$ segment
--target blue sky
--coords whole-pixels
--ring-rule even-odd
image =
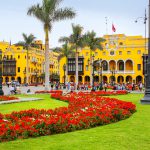
[[[76,11],[77,15],[74,19],[66,21],[62,21],[54,24],[53,29],[50,35],[50,46],[52,47],[59,46],[58,39],[62,36],[68,36],[72,33],[71,26],[72,23],[79,24],[84,27],[84,32],[88,31],[93,30],[97,33],[97,36],[102,36],[106,34],[106,30],[105,17],[109,18],[108,19],[108,34],[112,34],[112,30],[111,27],[113,22],[116,28],[116,33],[121,34],[123,33],[127,35],[144,35],[145,27],[144,29],[143,19],[139,19],[137,24],[134,22],[137,17],[144,17],[144,12],[146,7],[148,10],[148,0],[64,0],[61,7],[68,6],[66,7],[71,7]],[[33,34],[39,39],[44,40],[44,35],[43,26],[36,18],[32,17],[26,15],[28,8],[32,5],[41,2],[43,0],[5,0],[1,1],[0,8],[0,41],[4,40],[7,41],[12,41],[12,44],[22,40],[22,33]]]

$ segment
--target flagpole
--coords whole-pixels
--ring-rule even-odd
[[[112,30],[112,37],[113,35],[113,28]],[[112,25],[113,27],[113,23],[112,21]]]
[[[106,16],[105,18],[106,30],[106,35],[108,35],[108,18]]]

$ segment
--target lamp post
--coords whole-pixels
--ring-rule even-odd
[[[146,50],[146,28],[147,22],[146,9],[145,10],[145,16],[143,17],[138,17],[135,21],[135,23],[137,23],[139,19],[143,19],[144,22],[143,22],[145,25],[145,52]]]
[[[111,79],[112,85],[113,87],[113,70],[110,70],[110,71],[112,74]]]
[[[110,71],[112,74],[111,78],[112,82],[112,86],[114,86],[115,80],[115,74],[116,72],[114,68],[113,67]]]
[[[0,95],[4,95],[4,93],[2,89],[2,51],[0,49]]]
[[[147,23],[149,23],[148,28],[149,32],[148,37],[148,57],[147,70],[147,74],[145,74],[145,80],[146,78],[145,82],[146,80],[145,90],[145,94],[143,99],[141,99],[141,104],[150,104],[150,0],[149,1],[149,10],[148,8],[149,12],[149,17],[148,15],[149,19],[148,18],[149,22]]]
[[[66,64],[63,65],[64,75],[64,90],[66,88],[65,83],[66,82],[65,79],[66,65]]]
[[[100,71],[99,69],[100,77],[100,85],[99,89],[102,90],[103,89],[102,82],[103,82],[102,75],[102,67],[103,69],[102,59],[98,59],[99,67]]]
[[[36,67],[35,72],[36,78],[36,82],[35,86],[39,85],[38,84],[37,77],[38,69]]]
[[[145,26],[145,53],[144,51],[145,55],[143,55],[144,63],[144,72],[143,70],[145,76],[147,70],[146,69],[146,36],[147,30],[146,32],[147,21],[146,8],[145,11],[145,16],[143,17],[138,17],[135,21],[135,23],[137,23],[139,19],[143,19],[143,22]],[[144,84],[146,82],[144,78]]]
[[[95,91],[94,86],[94,57],[96,56],[92,55],[92,65],[93,69],[92,76],[92,91]]]
[[[23,72],[24,76],[24,84],[26,84],[25,73],[26,75],[26,70],[25,68]]]

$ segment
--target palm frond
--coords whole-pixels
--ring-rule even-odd
[[[75,17],[76,13],[74,12],[72,8],[64,8],[62,9],[63,8],[56,10],[54,14],[53,21],[59,21],[67,19],[71,19]]]
[[[57,53],[61,52],[61,48],[60,47],[56,47],[52,49],[53,52],[57,52]]]
[[[73,33],[71,34],[69,38],[70,38],[70,42],[72,46],[73,45],[76,49],[77,50],[79,48],[81,48],[85,46],[85,42],[84,42],[82,33],[83,29],[84,28],[79,25],[76,25],[72,24],[72,29]]]
[[[40,7],[40,4],[36,4],[38,5],[34,5],[28,9],[27,15],[34,16],[35,17],[42,22],[45,23],[46,20],[47,22],[46,18],[47,19],[46,17],[43,9],[41,5]]]
[[[21,41],[15,44],[17,46],[22,46],[26,49],[27,49],[31,46],[32,46],[33,43],[35,39],[35,36],[32,34],[31,33],[28,37],[28,35],[24,33],[22,34],[24,41]]]
[[[16,46],[23,46],[24,47],[25,46],[25,42],[21,41],[18,41],[20,42],[13,44]]]
[[[31,15],[35,17],[39,20],[44,24],[44,29],[49,29],[50,32],[52,28],[52,23],[56,21],[58,21],[66,19],[71,19],[75,16],[75,12],[70,8],[59,9],[59,4],[64,0],[43,0],[42,3],[42,5],[39,4],[31,6],[28,10],[27,14],[31,16]]]
[[[69,37],[63,36],[65,37],[61,37],[59,38],[59,42],[65,42],[66,43],[67,42],[68,43],[70,39]]]
[[[101,43],[105,41],[104,39],[100,38],[96,38],[96,33],[93,31],[89,32],[87,32],[84,36],[84,40],[86,45],[92,50],[94,51],[94,50],[98,49],[102,50],[103,48]]]
[[[65,43],[65,45],[64,43],[60,49],[60,54],[59,58],[66,57],[67,59],[69,55],[70,56],[74,54],[75,53],[74,48],[75,47],[69,46],[68,47],[68,43]]]

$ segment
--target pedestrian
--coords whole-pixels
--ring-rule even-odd
[[[13,85],[11,85],[9,89],[10,91],[10,93],[11,95],[15,94],[15,89]]]
[[[58,86],[59,86],[58,82],[56,82],[56,90],[58,90]]]
[[[105,82],[104,87],[105,93],[107,90],[107,83]]]
[[[9,87],[9,82],[6,82],[8,89]]]
[[[32,91],[29,89],[28,88],[27,93],[30,93]]]
[[[141,81],[139,85],[139,90],[142,91],[143,87],[143,85]]]
[[[88,85],[89,84],[85,83],[85,90],[88,90]]]
[[[135,89],[135,85],[136,84],[132,83],[132,91],[136,90]]]
[[[67,87],[68,91],[70,91],[70,82],[68,82]]]

